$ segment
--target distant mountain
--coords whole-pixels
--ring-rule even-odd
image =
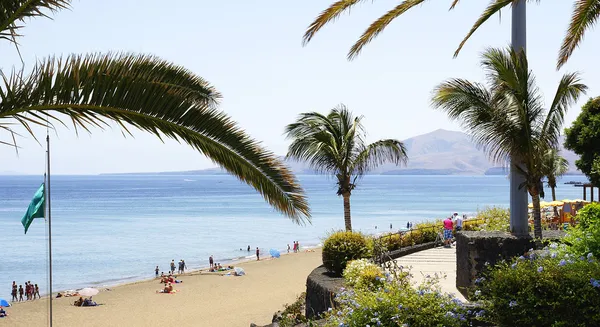
[[[476,147],[467,134],[461,132],[439,129],[432,132],[410,138],[403,141],[406,147],[409,160],[407,167],[401,167],[390,164],[383,165],[374,170],[370,174],[394,175],[506,175],[507,169],[493,164],[488,160],[485,154]],[[287,160],[286,164],[297,174],[315,174],[314,170],[305,163]],[[568,174],[581,174],[576,168],[574,163],[579,157],[574,153],[562,148],[563,139],[561,137],[561,155],[569,161],[571,167]],[[204,174],[225,174],[226,172],[218,167],[209,169],[180,172],[165,172],[156,174],[181,174],[185,175]]]
[[[403,141],[406,147],[409,160],[407,167],[400,167],[390,164],[382,165],[370,173],[374,174],[397,175],[487,175],[507,174],[508,170],[504,167],[499,167],[488,160],[486,155],[476,147],[467,134],[461,132],[439,129],[432,132],[410,138]],[[564,139],[560,138],[561,154],[570,162],[569,174],[581,174],[576,168],[574,163],[579,157],[574,153],[561,147]],[[312,172],[308,166],[297,162],[289,163],[293,171],[299,174]]]

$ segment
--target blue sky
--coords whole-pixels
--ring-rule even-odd
[[[36,19],[28,22],[19,44],[27,70],[36,61],[51,55],[114,51],[154,54],[187,68],[211,82],[224,96],[221,107],[251,135],[277,154],[285,154],[287,143],[282,135],[284,126],[293,121],[299,113],[307,111],[325,112],[339,103],[344,103],[357,114],[364,114],[369,141],[384,138],[404,139],[440,128],[460,131],[460,126],[449,121],[444,114],[430,109],[429,100],[433,87],[448,78],[457,77],[483,82],[483,74],[479,66],[479,55],[487,46],[502,47],[510,43],[510,10],[491,19],[467,44],[458,58],[451,58],[455,49],[488,1],[461,1],[456,10],[448,12],[449,1],[431,1],[413,10],[392,24],[351,63],[345,57],[348,49],[369,23],[395,4],[388,1],[366,1],[336,23],[327,27],[306,47],[302,47],[301,39],[306,26],[332,1],[203,1],[112,0],[92,1],[75,0],[71,9],[54,14],[54,20]],[[59,128],[53,138],[53,172],[60,174],[93,174],[106,172],[165,171],[200,169],[214,166],[210,161],[190,148],[172,141],[163,143],[153,136],[135,131],[135,137],[123,137],[118,127],[103,131],[94,129],[91,135],[83,133],[77,137],[72,129]],[[570,71],[581,71],[589,90],[588,96],[598,96],[600,92],[600,67],[593,58],[599,53],[599,31],[591,30],[568,64],[559,73],[555,69],[557,53],[569,19],[573,1],[547,1],[537,5],[528,5],[528,56],[540,86],[549,103],[561,74]],[[44,148],[30,138],[17,139],[21,149],[18,156],[8,146],[0,146],[1,172],[43,173]],[[4,42],[0,44],[0,68],[5,72],[21,65],[18,55],[12,46]],[[586,97],[569,111],[566,121],[569,125],[579,112]],[[6,134],[0,134],[2,141],[10,137]]]

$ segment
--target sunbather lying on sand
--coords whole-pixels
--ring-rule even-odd
[[[169,293],[173,292],[173,287],[171,283],[168,283],[165,287],[164,289],[156,291],[158,292],[156,293]]]
[[[88,298],[84,299],[84,302],[83,300],[82,306],[97,306],[97,304],[94,300],[93,302],[91,296],[88,300]]]

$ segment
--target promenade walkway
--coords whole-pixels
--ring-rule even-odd
[[[421,251],[396,259],[397,264],[406,267],[412,267],[411,272],[413,276],[413,280],[418,283],[422,281],[426,275],[432,275],[436,274],[447,277],[440,280],[440,285],[443,292],[453,294],[462,301],[466,301],[463,295],[456,289],[456,249],[454,245],[451,249],[442,247]]]

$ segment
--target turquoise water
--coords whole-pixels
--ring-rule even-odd
[[[342,199],[336,196],[335,181],[323,176],[299,176],[308,195],[313,215],[312,224],[298,226],[269,207],[253,189],[227,175],[203,176],[160,175],[148,176],[121,175],[117,176],[52,176],[54,291],[89,286],[100,286],[152,277],[156,264],[165,272],[171,260],[185,259],[189,269],[207,266],[210,254],[219,262],[253,255],[244,251],[249,244],[252,249],[259,247],[266,252],[271,248],[284,249],[296,239],[303,246],[316,246],[328,231],[343,228]],[[454,212],[470,214],[487,205],[508,206],[508,179],[503,176],[378,176],[365,176],[351,197],[353,227],[368,233],[387,231],[391,223],[395,230],[406,225],[407,220],[415,222],[444,217]],[[41,176],[0,176],[0,297],[10,297],[10,283],[15,279],[19,285],[29,280],[40,285],[41,291],[47,288],[47,252],[46,225],[42,219],[35,220],[25,236],[20,221],[32,197],[42,180]],[[560,183],[557,191],[558,198],[582,198],[582,189]],[[567,176],[565,180],[585,181],[583,176]]]

